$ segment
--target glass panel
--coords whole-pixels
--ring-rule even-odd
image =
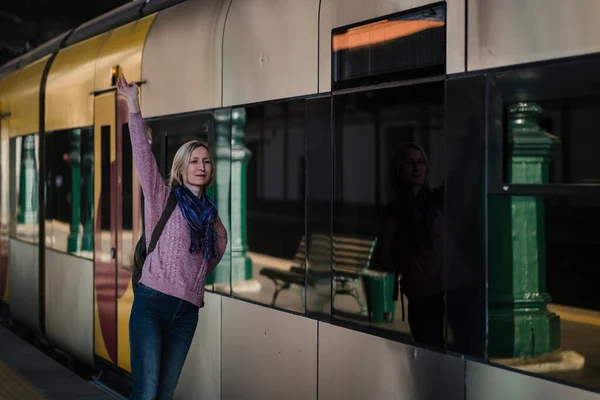
[[[17,140],[21,138],[12,138],[9,142],[9,159],[10,157],[9,166],[10,170],[9,177],[9,233],[10,237],[16,237],[16,224],[18,196],[18,186],[17,184],[20,173],[20,166],[17,162],[17,159],[20,159],[20,155],[17,152]]]
[[[6,127],[2,128],[2,121],[0,118],[0,149],[1,153],[0,158],[0,300],[8,304],[8,279],[9,257],[9,233],[10,211],[10,200],[9,196],[10,180],[9,176],[11,175],[10,170],[11,163],[10,152],[10,143],[7,136]]]
[[[232,237],[231,232],[232,226],[231,203],[231,109],[214,111],[214,135],[211,135],[211,144],[216,165],[217,174],[211,189],[211,195],[215,200],[220,218],[228,234],[228,242],[226,251],[216,269],[207,276],[206,284],[208,289],[230,294],[231,292],[231,283]]]
[[[139,224],[141,216],[139,205],[139,200],[140,184],[136,178],[134,187],[134,175],[133,154],[128,123],[121,124],[121,175],[122,177],[120,198],[121,208],[121,227],[122,231],[118,233],[123,237],[121,238],[122,248],[120,252],[121,260],[121,267],[131,271],[133,263],[133,251],[141,235],[140,224]],[[134,214],[134,192],[137,200]],[[134,229],[134,218],[136,223],[136,229]]]
[[[384,17],[378,20],[335,29],[332,36],[332,56],[333,86],[337,89],[351,87],[366,86],[383,82],[391,82],[425,76],[441,75],[445,73],[446,39],[446,4],[439,4]]]
[[[96,249],[96,260],[103,264],[111,264],[113,261],[113,255],[111,251],[112,245],[112,221],[114,213],[112,205],[111,187],[113,171],[113,166],[111,162],[111,131],[110,126],[101,126],[101,158],[100,162],[101,170],[101,179],[100,202],[98,209],[100,232],[100,236],[95,238],[96,243],[101,247]]]
[[[51,132],[45,134],[45,150],[46,170],[45,193],[45,241],[46,247],[51,249],[54,248],[54,242],[53,223],[55,208],[55,185],[56,187],[55,177],[57,167],[55,158],[56,154],[54,151],[54,136]]]
[[[81,205],[80,210],[81,214],[80,218],[83,232],[82,237],[80,251],[80,256],[90,259],[94,258],[93,248],[94,238],[94,132],[93,128],[81,129]]]
[[[333,310],[335,318],[347,323],[368,326],[374,331],[393,331],[394,335],[405,341],[415,341],[425,345],[443,347],[444,302],[442,281],[443,231],[443,178],[444,82],[356,93],[334,97],[335,159],[335,179],[333,241],[333,285],[334,295]],[[397,288],[398,277],[402,278],[402,294]],[[408,313],[408,320],[403,321],[404,311]],[[403,299],[403,293],[408,301],[393,301]]]
[[[157,159],[160,171],[166,179],[176,152],[185,143],[192,140],[200,140],[208,142],[209,136],[209,132],[212,128],[212,114],[206,113],[204,114],[199,114],[171,117],[148,121],[148,135],[151,139],[153,151]]]
[[[54,132],[46,134],[46,191],[45,195],[46,219],[46,247],[91,259],[93,258],[93,128],[81,128]]]
[[[11,172],[11,219],[14,219],[14,225],[11,230],[11,235],[21,240],[33,243],[37,243],[39,240],[38,234],[39,228],[39,161],[38,157],[39,145],[39,136],[36,134],[33,134],[11,139],[11,170],[14,171],[14,177]]]
[[[531,183],[535,184],[554,183],[574,183],[581,184],[600,183],[600,162],[595,151],[600,145],[600,138],[594,133],[597,115],[600,111],[600,95],[580,98],[564,98],[559,100],[543,101],[532,103],[523,102],[508,105],[506,110],[507,126],[507,183]],[[539,150],[549,154],[543,163],[537,163],[536,158],[543,155],[529,154],[523,158],[523,162],[533,164],[529,171],[521,171],[526,175],[521,175],[512,168],[508,159],[516,151],[513,147],[525,142],[539,139]],[[533,169],[539,169],[541,181],[534,180],[530,173],[536,173]]]
[[[485,172],[486,139],[485,134],[485,105],[483,101],[486,81],[485,77],[473,77],[446,81],[445,146],[445,240],[444,265],[446,290],[446,307],[447,317],[446,332],[447,348],[452,351],[483,358],[485,356],[487,301],[486,303],[487,270],[485,246]]]
[[[331,111],[332,98],[328,97],[307,100],[306,159],[306,213],[308,242],[307,247],[307,276],[306,301],[307,313],[321,319],[328,320],[331,315],[331,235],[332,213],[331,192],[332,178]]]
[[[230,110],[222,110],[214,114],[214,120],[212,113],[206,113],[171,117],[148,121],[148,135],[151,139],[152,149],[163,177],[168,180],[168,173],[177,150],[185,143],[192,140],[200,140],[208,143],[212,150],[216,165],[217,173],[216,179],[206,193],[215,201],[221,219],[229,234],[231,230],[229,213],[230,191],[229,186],[231,147],[229,136],[230,132]],[[207,289],[230,294],[231,273],[230,265],[231,259],[229,255],[230,247],[228,248],[221,261],[215,270],[207,276],[206,283]],[[230,233],[229,238],[229,247],[232,239]],[[215,134],[215,125],[219,132]]]
[[[557,197],[543,198],[529,197],[491,196],[490,201],[489,224],[489,258],[490,262],[489,309],[489,355],[492,361],[514,367],[526,369],[534,366],[545,375],[596,389],[600,389],[600,356],[597,350],[600,346],[600,296],[597,289],[600,273],[596,263],[597,246],[600,241],[600,198],[584,197]]]
[[[305,296],[305,180],[305,100],[296,100],[288,102],[254,106],[232,110],[232,195],[232,282],[234,295],[298,312],[304,312]]]
[[[600,160],[596,155],[596,150],[600,145],[600,137],[595,133],[597,123],[596,118],[600,110],[600,76],[595,72],[600,64],[597,59],[545,65],[500,73],[494,76],[503,101],[504,158],[504,182],[516,184],[577,184],[581,185],[600,184]],[[512,157],[520,157],[520,161],[530,166],[518,172],[513,169]],[[540,179],[535,178],[536,173]]]

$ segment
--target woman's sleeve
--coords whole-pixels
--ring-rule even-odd
[[[140,111],[136,113],[130,113],[129,118],[129,125],[134,161],[142,188],[145,197],[149,199],[152,203],[164,199],[168,194],[168,189],[162,177],[159,172],[157,164],[151,150],[151,146],[146,136],[145,124]]]

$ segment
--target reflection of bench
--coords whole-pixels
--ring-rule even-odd
[[[307,272],[305,252],[306,245],[305,236],[300,242],[293,263],[289,270],[284,270],[273,268],[261,268],[260,274],[272,280],[275,285],[275,290],[271,304],[274,306],[279,293],[285,289],[289,289],[291,285],[306,286],[312,286],[318,282],[328,281],[332,277],[334,285],[334,300],[336,295],[350,295],[356,299],[362,312],[366,312],[366,307],[360,298],[359,290],[362,271],[368,267],[376,239],[372,238],[345,236],[333,236],[333,252],[330,251],[330,241],[328,235],[316,234],[311,236],[310,247],[310,264]],[[333,269],[329,267],[333,260]]]

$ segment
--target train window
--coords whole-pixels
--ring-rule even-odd
[[[352,93],[333,97],[334,116],[335,176],[332,258],[333,313],[336,320],[342,323],[366,327],[369,331],[390,334],[402,341],[437,347],[443,347],[444,318],[443,273],[444,168],[443,137],[444,125],[444,83],[440,81],[412,86]]]
[[[93,128],[83,128],[51,132],[46,134],[45,156],[46,160],[46,246],[55,250],[93,259],[93,159],[94,153]]]
[[[489,306],[488,311],[488,355],[492,361],[520,369],[537,371],[547,376],[600,390],[600,375],[596,367],[600,361],[596,350],[600,345],[600,297],[594,284],[600,276],[593,260],[600,238],[600,159],[595,155],[600,142],[595,132],[595,117],[600,111],[600,78],[596,72],[600,66],[598,57],[537,65],[497,73],[492,75],[488,110],[488,181],[497,183],[490,185],[487,217],[488,229]]]
[[[121,183],[121,192],[118,201],[121,202],[121,230],[120,234],[122,238],[121,259],[121,266],[127,270],[131,270],[133,263],[133,251],[141,233],[141,227],[139,223],[141,219],[141,210],[139,206],[134,206],[134,199],[139,201],[140,186],[136,178],[134,186],[134,175],[133,154],[128,123],[121,124],[121,174],[122,178]],[[137,229],[134,229],[134,219],[137,223]]]
[[[197,113],[152,119],[147,122],[149,137],[152,143],[152,149],[164,178],[168,180],[168,173],[177,150],[185,143],[192,140],[198,140],[208,143],[213,152],[217,171],[216,179],[207,193],[215,202],[221,219],[228,232],[231,232],[230,217],[230,187],[231,151],[230,128],[231,110],[225,109],[210,113]],[[230,294],[231,271],[230,266],[231,234],[227,250],[217,268],[206,277],[206,289]]]
[[[232,109],[231,209],[232,227],[230,238],[232,245],[232,294],[237,296],[298,312],[304,312],[306,259],[305,254],[305,116],[306,112],[304,99]]]
[[[10,139],[10,200],[10,236],[31,243],[38,243],[39,237],[39,134],[31,134]]]
[[[500,157],[500,152],[491,152],[492,168],[502,171],[502,185],[554,185],[587,186],[600,185],[600,160],[596,155],[596,150],[600,145],[600,137],[595,134],[596,117],[600,111],[600,77],[595,73],[600,65],[600,61],[596,59],[544,65],[502,72],[495,75],[494,80],[490,127],[493,135],[490,140],[502,149],[502,160],[494,160]]]
[[[445,240],[444,263],[446,295],[446,348],[451,351],[479,358],[485,358],[487,327],[487,272],[485,239],[486,233],[486,159],[485,114],[486,103],[481,100],[484,94],[486,78],[481,76],[446,81],[444,160],[445,160],[444,204]]]
[[[208,141],[210,135],[212,135],[212,113],[197,114],[163,117],[156,119],[152,119],[147,122],[148,134],[152,141],[152,148],[159,164],[159,168],[166,180],[175,154],[181,145],[191,140],[195,140]]]
[[[534,102],[519,102],[506,105],[506,136],[505,159],[506,166],[505,183],[519,184],[600,184],[600,160],[597,156],[596,149],[600,148],[600,137],[594,133],[597,116],[600,112],[600,93],[599,95]],[[510,160],[519,156],[521,161],[518,166]]]
[[[332,212],[331,206],[332,168],[331,117],[331,96],[307,99],[306,108],[306,219],[306,233],[307,241],[306,256],[307,260],[306,311],[309,315],[329,322],[331,318],[331,301],[332,297],[331,278],[331,234]]]
[[[596,257],[600,234],[600,197],[575,196],[567,197],[503,196],[490,197],[488,214],[489,232],[489,330],[488,353],[491,360],[506,365],[540,372],[547,376],[600,390],[600,376],[597,371],[600,360],[597,350],[600,346],[600,297],[596,285],[600,278]]]

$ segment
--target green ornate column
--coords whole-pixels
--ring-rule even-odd
[[[244,134],[243,127],[246,122],[246,113],[244,108],[234,108],[231,114],[232,121],[231,128],[231,228],[232,248],[231,246],[232,267],[231,278],[232,282],[237,282],[252,279],[252,261],[247,257],[246,253],[248,249],[247,240],[246,202],[247,194],[247,166],[251,156],[249,149],[244,145],[243,140]]]
[[[70,232],[68,238],[68,253],[74,253],[78,252],[79,244],[80,223],[81,205],[81,129],[74,129],[69,131],[70,151],[68,157],[68,162],[71,169],[71,179],[72,185],[71,196],[71,217]]]
[[[94,191],[94,176],[93,172],[94,164],[94,144],[93,129],[87,129],[82,131],[81,152],[81,170],[83,177],[81,184],[82,190],[81,215],[81,221],[83,225],[83,234],[81,248],[82,251],[93,251],[93,239]]]
[[[216,181],[214,186],[214,196],[218,211],[223,224],[227,230],[229,239],[225,253],[220,263],[220,267],[216,268],[206,279],[206,284],[221,283],[229,284],[231,275],[230,265],[231,259],[231,234],[230,203],[229,201],[230,195],[231,159],[231,141],[230,136],[231,114],[231,110],[220,110],[215,112],[215,140],[214,153],[217,171]]]
[[[559,316],[548,311],[547,304],[552,300],[546,292],[545,227],[544,203],[542,199],[530,196],[498,196],[489,199],[489,308],[489,356],[495,358],[511,358],[534,357],[554,351],[560,347]],[[543,111],[536,103],[519,103],[508,108],[509,126],[509,171],[508,182],[514,184],[543,184],[548,182],[549,164],[558,139],[540,128],[535,118]]]
[[[35,134],[22,137],[21,147],[20,176],[19,209],[17,219],[18,223],[29,225],[38,223],[39,210],[38,187],[38,176],[37,163],[35,155]]]
[[[208,282],[221,283],[238,282],[252,279],[252,262],[247,256],[246,205],[246,170],[251,154],[243,142],[244,133],[243,128],[246,121],[245,108],[237,108],[230,111],[226,110],[215,113],[216,127],[216,135],[215,154],[217,166],[216,193],[216,199],[220,217],[227,228],[229,240],[227,250],[221,262],[222,265],[231,265],[231,270],[216,268],[214,279]]]

